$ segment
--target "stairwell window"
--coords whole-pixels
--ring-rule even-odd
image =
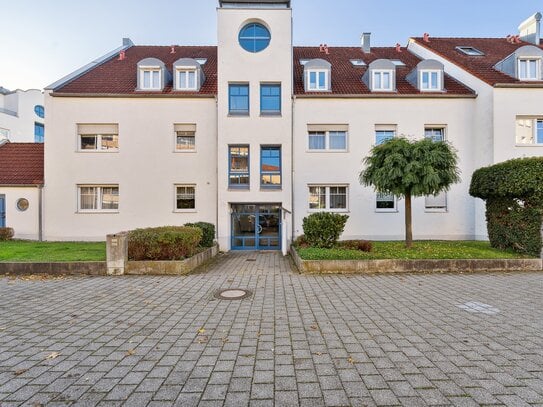
[[[246,146],[229,146],[229,160],[230,164],[229,169],[229,188],[249,189],[250,176],[249,171],[249,146],[245,145]]]
[[[249,84],[229,84],[229,115],[249,115]]]
[[[282,184],[281,169],[281,146],[261,146],[261,188],[266,189],[280,189]]]
[[[541,76],[540,72],[540,68],[541,60],[539,59],[518,59],[518,65],[519,79],[522,80],[532,81],[535,80],[540,80]]]
[[[119,208],[119,189],[118,185],[78,185],[78,212],[117,212]]]
[[[529,146],[530,145],[543,145],[543,117],[528,117],[518,116],[516,120],[516,144]]]

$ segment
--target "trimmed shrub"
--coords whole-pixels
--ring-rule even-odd
[[[0,229],[0,241],[5,241],[10,240],[13,238],[14,234],[14,229],[10,227],[3,227],[1,228]]]
[[[307,247],[309,246],[306,239],[305,235],[300,235],[294,240],[293,245],[296,247]]]
[[[195,223],[188,223],[184,226],[191,227],[197,227],[201,229],[203,234],[202,241],[201,239],[200,246],[203,247],[212,247],[214,243],[215,233],[215,227],[213,224],[205,222],[199,222]]]
[[[138,229],[128,232],[128,256],[130,260],[180,260],[192,256],[195,252],[202,238],[202,230],[196,227],[176,226],[167,226],[163,227]]]
[[[511,249],[520,253],[539,256],[541,252],[542,244],[540,228],[542,224],[543,206],[543,156],[511,160],[491,166],[479,169],[473,173],[470,188],[470,195],[486,200],[486,216],[489,239],[492,247],[503,249]]]
[[[335,245],[343,231],[346,223],[349,216],[325,212],[318,213],[314,213],[303,219],[303,227],[305,238],[308,244],[313,247],[326,248],[331,248]]]
[[[347,249],[353,250],[357,250],[365,252],[370,252],[373,250],[373,246],[371,241],[363,240],[346,240],[348,241],[343,241],[339,242],[339,245]]]

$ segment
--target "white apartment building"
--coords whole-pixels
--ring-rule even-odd
[[[44,142],[45,131],[44,120],[45,115],[44,104],[44,95],[42,91],[35,89],[10,91],[0,86],[0,140],[8,140],[11,142]]]
[[[297,47],[292,45],[292,13],[289,0],[220,0],[218,11],[218,46],[136,46],[126,38],[120,48],[45,89],[48,134],[45,152],[44,235],[47,240],[103,240],[106,234],[145,226],[176,225],[203,220],[217,225],[217,238],[222,250],[287,250],[291,240],[302,233],[302,219],[316,210],[349,214],[343,238],[396,239],[403,238],[403,203],[397,197],[380,195],[358,183],[363,160],[374,144],[399,136],[449,141],[458,151],[462,181],[442,195],[417,198],[413,204],[414,236],[418,239],[486,239],[482,202],[468,196],[471,173],[480,166],[515,157],[543,154],[543,50],[539,44],[539,15],[522,24],[520,39],[412,38],[407,47],[375,48],[366,32],[359,47]]]

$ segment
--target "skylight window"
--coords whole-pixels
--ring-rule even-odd
[[[207,58],[195,58],[196,61],[201,65],[205,65],[207,62]]]
[[[391,60],[392,63],[396,66],[405,66],[405,64],[400,60]]]
[[[311,60],[309,59],[300,59],[299,61],[302,66],[303,66],[308,62]]]
[[[365,62],[363,60],[357,59],[355,59],[350,60],[350,61],[353,66],[366,66]]]
[[[467,46],[459,46],[455,48],[457,49],[457,50],[469,56],[484,56],[485,54],[481,51],[473,47]]]

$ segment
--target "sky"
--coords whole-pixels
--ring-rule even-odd
[[[0,0],[0,16],[2,23],[2,33],[0,37],[0,86],[10,89],[43,88],[95,59],[120,46],[123,37],[129,37],[137,45],[216,45],[216,10],[219,0],[90,0]],[[292,0],[295,45],[318,45],[324,42],[331,46],[359,46],[361,32],[372,32],[372,46],[393,46],[398,42],[405,46],[410,36],[420,36],[427,31],[431,36],[480,37],[504,37],[508,34],[516,34],[519,23],[543,8],[541,0],[314,0]]]

